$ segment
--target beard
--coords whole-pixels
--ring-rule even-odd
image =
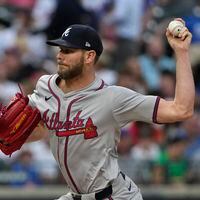
[[[58,64],[59,67],[57,72],[60,78],[66,80],[74,79],[75,78],[81,75],[83,71],[84,62],[84,58],[82,57],[81,57],[78,63],[72,65],[68,67],[65,67],[60,61]],[[59,66],[59,65],[63,65],[63,68]]]

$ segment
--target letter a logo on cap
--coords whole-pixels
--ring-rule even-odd
[[[64,33],[63,32],[62,36],[68,36],[70,32],[70,30],[73,28],[69,27],[71,28],[66,29]]]

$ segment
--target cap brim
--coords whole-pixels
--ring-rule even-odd
[[[46,43],[49,45],[54,46],[58,46],[70,48],[81,48],[77,46],[65,41],[65,40],[60,39],[56,39],[54,40],[48,40]]]

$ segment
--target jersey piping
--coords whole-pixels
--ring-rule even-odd
[[[48,87],[53,96],[55,97],[58,103],[58,116],[60,116],[60,107],[61,103],[59,98],[53,91],[50,85],[50,82],[53,77],[53,75],[49,78],[48,83]],[[60,150],[59,144],[60,146],[59,136],[58,139],[57,144],[58,142],[57,149],[57,155],[59,164],[61,167],[60,159],[60,155],[59,148]]]
[[[158,106],[160,101],[160,97],[157,97],[155,104],[153,113],[152,120],[154,123],[158,123],[157,120],[157,116]]]
[[[80,193],[80,191],[77,186],[77,185],[74,180],[68,166],[67,160],[68,144],[69,136],[67,136],[65,141],[65,145],[64,150],[65,148],[64,159],[64,163],[67,174],[71,182],[78,193]],[[60,111],[61,101],[59,97],[59,96],[56,95],[51,87],[51,85],[50,83],[53,77],[54,76],[51,76],[48,81],[48,87],[53,96],[55,97],[58,103],[58,116],[60,116]],[[73,104],[74,103],[80,99],[84,97],[82,96],[72,100],[69,104],[68,108],[67,109],[67,119],[65,120],[69,121],[70,120],[70,116],[71,108]],[[59,148],[60,150],[59,143],[59,138],[58,136],[58,140],[57,155],[58,161],[60,166],[61,166],[60,155]],[[97,89],[94,89],[94,91],[97,91],[103,88],[105,84],[103,80],[102,79],[101,84]]]

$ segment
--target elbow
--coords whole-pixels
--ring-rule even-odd
[[[192,117],[193,116],[193,112],[189,112],[185,114],[181,120],[182,121],[186,120]]]
[[[188,119],[192,117],[194,113],[194,108],[189,108],[191,109],[182,109],[177,113],[179,113],[177,119],[178,117],[179,121],[183,121]]]

